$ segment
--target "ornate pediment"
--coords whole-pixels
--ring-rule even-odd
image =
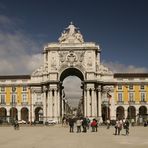
[[[83,43],[84,42],[82,34],[80,32],[77,27],[74,26],[72,22],[71,22],[69,26],[65,29],[61,35],[62,36],[58,39],[60,43]]]

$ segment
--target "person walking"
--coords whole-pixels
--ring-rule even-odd
[[[107,129],[111,128],[110,127],[110,120],[108,118],[106,122],[107,124]]]
[[[84,131],[86,134],[87,130],[87,125],[88,127],[86,118],[83,118],[82,125],[83,129],[83,133]]]
[[[95,129],[97,125],[97,123],[95,119],[93,119],[92,123],[91,121],[92,132],[95,132]]]
[[[82,123],[80,119],[78,118],[76,122],[77,129],[77,133],[80,133],[81,131],[81,127]]]
[[[114,135],[117,135],[118,121],[117,119],[115,124],[114,128],[115,126],[115,131]]]
[[[129,135],[129,121],[126,119],[125,123],[123,125],[126,133],[125,134],[126,136]]]
[[[122,128],[122,120],[118,120],[118,127],[117,125],[118,129],[117,127],[118,131],[118,135],[120,135]]]
[[[120,135],[120,133],[122,129],[122,125],[121,120],[117,120],[115,126],[115,135]]]
[[[69,121],[70,133],[73,132],[74,132],[74,119],[73,118],[69,118]]]

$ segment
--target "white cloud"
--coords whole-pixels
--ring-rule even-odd
[[[66,78],[63,82],[64,89],[66,96],[66,97],[68,100],[68,102],[72,105],[70,106],[77,107],[78,104],[82,96],[81,81],[78,77],[74,76],[70,76]]]
[[[36,51],[39,51],[40,46],[39,45],[36,41],[29,37],[26,33],[15,28],[14,26],[17,26],[17,24],[13,25],[11,24],[14,24],[13,20],[5,16],[0,15],[0,66],[0,75],[15,74],[31,74],[33,71],[35,69],[41,65],[42,61],[42,57],[41,53],[37,53]],[[1,29],[1,26],[5,25],[10,27],[9,30],[3,30],[3,27]]]
[[[144,73],[148,72],[148,68],[143,67],[139,67],[132,65],[125,65],[118,62],[105,62],[105,61],[102,63],[115,73],[123,73],[121,72],[126,73]]]

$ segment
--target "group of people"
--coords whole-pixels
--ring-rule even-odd
[[[76,128],[76,131],[77,133],[84,132],[86,133],[89,129],[90,128],[91,128],[91,132],[97,132],[98,130],[98,121],[95,119],[91,120],[88,118],[64,118],[63,120],[63,124],[69,125],[69,132],[72,133],[74,132],[74,128]],[[129,126],[130,124],[128,119],[125,119],[121,120],[116,120],[115,126],[113,127],[115,127],[115,131],[114,135],[120,135],[123,128],[124,130],[125,128],[125,135],[129,135]],[[106,122],[107,126],[107,129],[109,129],[111,124],[109,118]]]
[[[124,128],[125,130],[125,135],[129,135],[129,123],[128,119],[124,120],[117,120],[115,126],[115,135],[120,135],[122,129]]]
[[[92,131],[93,132],[97,132],[97,130],[98,124],[96,119],[93,119],[91,122],[89,118],[76,118],[78,119],[73,118],[69,118],[68,122],[69,124],[69,128],[70,128],[69,132],[74,132],[74,125],[76,125],[76,131],[77,133],[84,132],[86,133],[87,131],[90,127],[91,125]]]

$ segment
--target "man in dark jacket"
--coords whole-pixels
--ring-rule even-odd
[[[126,135],[129,135],[129,121],[126,119],[125,123],[123,125],[126,132]]]
[[[74,132],[74,119],[73,118],[69,118],[69,120],[70,132]]]

